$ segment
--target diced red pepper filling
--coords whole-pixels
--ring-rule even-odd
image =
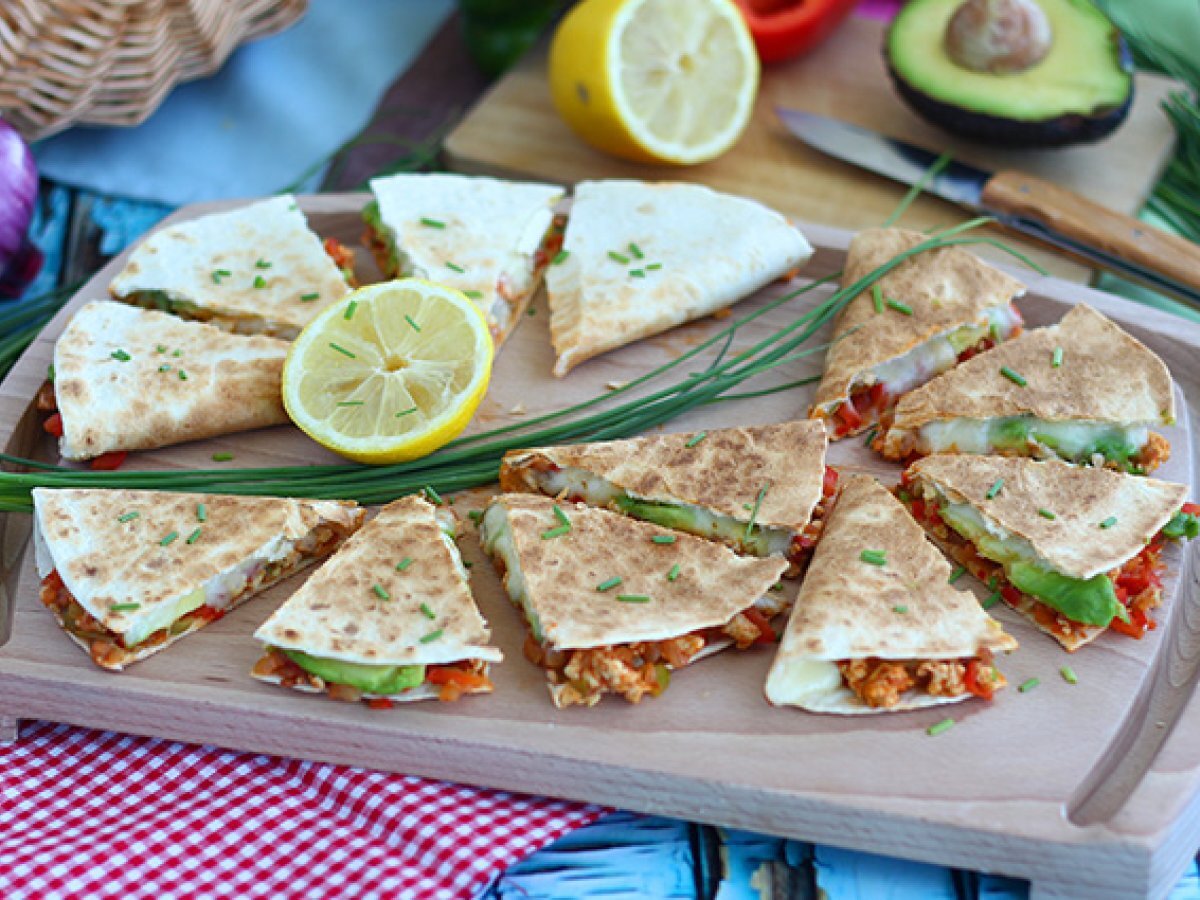
[[[835,419],[834,434],[835,439],[847,436],[857,431],[866,423],[878,420],[890,405],[889,397],[882,381],[870,386],[861,387],[854,391],[848,399],[837,406],[833,414]]]
[[[982,650],[976,657],[922,660],[886,660],[875,657],[838,661],[838,666],[846,686],[866,705],[873,708],[890,708],[898,705],[906,691],[915,690],[930,696],[955,697],[969,694],[990,700],[995,691],[1006,683],[1004,677],[993,665],[990,651]]]
[[[330,237],[324,240],[323,245],[325,252],[334,262],[350,287],[359,287],[355,274],[355,251],[345,245],[336,238]]]
[[[797,576],[803,572],[821,535],[831,502],[837,492],[839,472],[835,469],[826,465],[822,487],[822,496],[814,508],[809,521],[800,534],[793,539],[788,556],[790,567],[786,574],[791,577]]]

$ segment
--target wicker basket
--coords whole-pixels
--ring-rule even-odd
[[[304,13],[308,0],[0,0],[0,114],[31,140],[44,137],[74,124],[135,125],[147,118],[176,84],[215,72],[239,43],[284,29]]]

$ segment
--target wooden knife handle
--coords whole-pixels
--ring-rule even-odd
[[[992,211],[1011,214],[1038,221],[1063,235],[1200,290],[1200,245],[1099,205],[1055,184],[1019,172],[1003,171],[997,173],[985,184],[982,194],[982,204]]]

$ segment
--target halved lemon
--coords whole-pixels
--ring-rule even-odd
[[[731,0],[583,0],[566,16],[556,30],[549,57],[549,80],[555,107],[574,131],[596,148],[636,161],[693,164],[713,159],[732,147],[745,128],[753,111],[759,78],[759,63],[749,30]]]
[[[368,463],[394,463],[419,458],[446,444],[465,429],[488,388],[494,349],[485,318],[473,302],[456,290],[419,279],[404,279],[362,287],[324,310],[301,331],[288,354],[283,371],[283,400],[287,412],[298,427],[323,446],[351,459]]]

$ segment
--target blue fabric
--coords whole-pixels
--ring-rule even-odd
[[[42,176],[105,194],[178,205],[205,200],[266,195],[280,190],[364,128],[384,91],[415,58],[452,9],[452,0],[313,0],[306,16],[286,32],[240,47],[215,76],[178,87],[148,120],[135,128],[77,127],[33,147]]]

